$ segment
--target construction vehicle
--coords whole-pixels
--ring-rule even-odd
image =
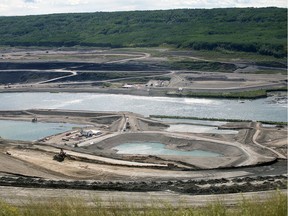
[[[55,160],[59,162],[63,162],[64,160],[67,156],[65,152],[64,152],[62,148],[60,149],[60,153],[54,155],[53,160]]]

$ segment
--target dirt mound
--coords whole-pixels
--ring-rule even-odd
[[[217,194],[234,193],[245,192],[260,191],[280,189],[287,189],[287,176],[279,175],[281,176],[254,177],[256,178],[247,177],[243,178],[225,179],[227,178],[204,180],[191,180],[185,181],[181,180],[177,181],[137,181],[132,182],[118,181],[110,181],[106,182],[98,181],[79,181],[47,180],[39,178],[27,177],[0,177],[0,185],[3,186],[26,187],[45,188],[55,188],[59,189],[63,188],[68,189],[102,190],[115,191],[133,191],[137,192],[156,191],[166,191],[168,190],[185,194]]]

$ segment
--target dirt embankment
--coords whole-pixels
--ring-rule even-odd
[[[257,177],[248,177],[228,179],[224,178],[219,179],[201,180],[158,181],[125,182],[121,181],[110,181],[106,182],[94,181],[65,181],[45,180],[40,178],[26,177],[25,176],[19,177],[0,177],[0,185],[3,186],[26,187],[41,188],[74,189],[96,190],[107,191],[132,191],[136,192],[159,191],[171,191],[186,194],[202,195],[205,194],[224,194],[231,193],[250,192],[283,189],[287,189],[287,176],[279,175],[281,176]]]

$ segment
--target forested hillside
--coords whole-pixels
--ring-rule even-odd
[[[224,49],[237,51],[256,52],[266,55],[272,55],[276,57],[284,57],[287,53],[287,9],[273,8],[233,8],[229,9],[188,9],[157,11],[110,12],[103,12],[76,14],[61,14],[15,17],[0,17],[0,45],[21,46],[73,46],[78,45],[83,46],[118,47],[146,47],[166,45],[170,45],[178,48],[201,49],[207,50],[220,49]]]

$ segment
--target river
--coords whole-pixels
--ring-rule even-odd
[[[266,98],[254,100],[232,100],[222,99],[188,98],[157,97],[153,97],[126,95],[110,94],[87,93],[0,93],[0,110],[14,110],[38,108],[47,109],[64,109],[81,110],[104,111],[129,111],[141,114],[145,116],[154,115],[190,116],[211,118],[236,119],[258,120],[277,121],[287,121],[287,97],[280,97],[276,95]]]

